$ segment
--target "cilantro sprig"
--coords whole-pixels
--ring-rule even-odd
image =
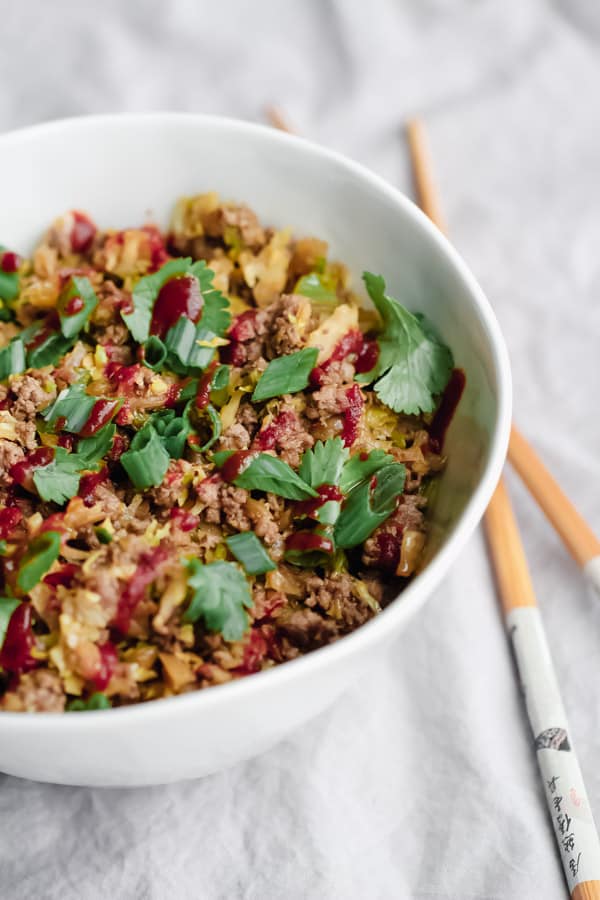
[[[436,338],[420,319],[411,313],[396,300],[385,293],[385,282],[382,276],[377,276],[365,271],[363,278],[369,295],[382,319],[383,327],[378,339],[379,355],[376,365],[370,372],[357,376],[357,380],[366,383],[375,381],[374,390],[382,402],[398,413],[415,414],[431,412],[435,409],[435,396],[444,391],[453,367],[452,352]]]
[[[56,447],[53,459],[46,465],[35,468],[33,472],[33,481],[40,498],[45,501],[62,505],[77,494],[81,476],[84,471],[96,471],[99,467],[99,463],[111,447],[116,430],[114,425],[108,424],[92,437],[80,440],[76,452],[69,452],[61,447]]]
[[[184,622],[196,623],[201,617],[209,631],[221,632],[226,641],[239,641],[248,627],[248,616],[246,610],[252,606],[252,598],[246,578],[237,565],[231,562],[220,561],[204,564],[192,557],[185,563],[188,585],[191,590],[191,598],[188,606],[182,617]]]
[[[309,347],[272,360],[261,376],[252,395],[252,401],[258,402],[286,394],[304,390],[308,385],[311,372],[315,366],[318,354],[318,348]]]
[[[248,490],[256,490],[273,493],[290,500],[302,500],[317,496],[317,492],[309,485],[284,461],[267,453],[257,453],[234,479],[235,484]],[[232,455],[232,451],[219,451],[212,456],[217,468],[221,468],[228,458]]]

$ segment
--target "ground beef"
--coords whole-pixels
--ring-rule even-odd
[[[222,435],[218,443],[218,450],[234,450],[247,449],[250,445],[251,441],[251,437],[247,429],[240,422],[234,422]]]
[[[17,443],[4,439],[0,439],[0,484],[7,485],[12,484],[12,479],[9,473],[11,467],[24,458],[24,451]]]
[[[66,698],[60,677],[57,673],[44,669],[38,669],[21,675],[16,689],[7,693],[2,700],[2,704],[5,709],[14,711],[37,712],[62,712],[65,707]]]
[[[37,439],[36,426],[34,421],[25,420],[21,421],[16,421],[15,430],[19,443],[27,449],[32,450],[37,447]]]
[[[354,378],[355,370],[354,364],[347,358],[342,360],[332,360],[320,369],[320,383],[323,385],[345,385],[346,389],[352,382]]]
[[[223,482],[219,476],[211,476],[200,483],[196,490],[199,500],[206,505],[201,515],[206,523],[217,524],[225,523],[236,531],[249,531],[252,524],[246,510],[246,504],[250,495],[246,490]]]
[[[372,617],[373,611],[362,601],[355,597],[352,590],[353,584],[351,576],[345,573],[340,573],[322,578],[316,575],[311,576],[306,583],[307,594],[305,602],[308,607],[318,607],[335,619],[342,631],[351,630],[359,626]]]
[[[280,299],[266,309],[271,321],[270,332],[266,345],[266,354],[268,359],[273,359],[294,352],[305,344],[304,332],[302,325],[303,320],[305,326],[309,323],[305,310],[310,314],[310,310],[307,306],[308,300],[304,297],[291,294],[284,294]]]
[[[183,482],[184,478],[192,472],[193,467],[190,463],[183,459],[169,461],[169,466],[163,480],[162,484],[157,487],[152,488],[149,493],[156,505],[162,508],[168,509],[176,507],[182,499],[184,488]]]
[[[266,238],[265,231],[260,224],[256,215],[250,208],[245,205],[235,206],[226,205],[221,208],[222,229],[222,233],[226,227],[234,227],[239,229],[243,243],[247,246],[253,249],[259,249],[265,244]]]
[[[365,565],[369,566],[395,570],[399,561],[402,536],[405,530],[425,531],[425,524],[424,509],[426,505],[426,499],[420,495],[408,495],[404,494],[401,498],[398,506],[394,513],[381,525],[374,532],[365,542],[363,550],[362,560]]]
[[[283,539],[279,521],[279,508],[275,497],[275,502],[258,500],[250,500],[247,504],[247,512],[252,523],[253,529],[257,536],[270,546],[281,543]]]
[[[278,630],[287,637],[294,646],[305,652],[312,650],[331,642],[337,637],[337,627],[334,621],[323,616],[310,608],[297,609],[288,615],[277,617]],[[286,654],[286,658],[290,657]]]
[[[45,389],[41,382],[43,376],[25,374],[16,377],[11,381],[10,391],[14,399],[10,410],[14,418],[20,420],[33,419],[38,411],[43,410],[51,404],[56,396],[56,389],[52,390],[52,381],[47,378],[49,390]]]
[[[314,445],[314,439],[308,428],[308,423],[301,420],[292,403],[292,399],[289,395],[284,397],[276,417],[259,431],[256,437],[256,446],[264,450],[276,450],[279,456],[292,467],[297,468],[304,451]]]

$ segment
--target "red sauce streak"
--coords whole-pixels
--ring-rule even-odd
[[[13,531],[22,520],[22,514],[21,510],[14,506],[10,506],[0,510],[0,539],[7,540]]]
[[[331,356],[319,366],[312,370],[310,380],[313,386],[322,386],[325,382],[325,377],[334,362],[344,360],[350,356],[359,357],[363,349],[364,343],[364,335],[358,330],[354,329],[345,334],[336,345]]]
[[[78,211],[73,211],[74,222],[70,236],[70,241],[73,252],[78,253],[85,253],[89,251],[93,242],[97,230],[95,224],[84,214]]]
[[[238,342],[243,342],[253,339],[256,335],[256,321],[258,309],[250,309],[236,316],[229,330],[228,335],[231,340]]]
[[[99,472],[83,475],[80,480],[78,495],[83,501],[85,506],[90,507],[94,505],[96,499],[95,494],[96,490],[99,485],[108,481],[108,470],[104,466]]]
[[[75,435],[64,433],[60,433],[57,438],[57,444],[61,447],[72,451],[74,445],[75,439]],[[55,427],[60,427],[57,422]]]
[[[15,273],[18,269],[21,262],[21,258],[17,253],[10,251],[5,251],[0,258],[0,268],[4,273],[9,274]]]
[[[55,531],[64,534],[68,531],[64,522],[65,514],[61,512],[58,513],[54,513],[44,520],[44,521],[40,528],[40,532]]]
[[[126,366],[117,362],[109,362],[105,367],[104,373],[119,395],[131,396],[134,392],[135,380],[141,369],[141,365],[137,363],[130,366]]]
[[[130,424],[133,415],[130,407],[127,401],[126,401],[121,408],[115,417],[115,421],[117,425],[124,426]],[[116,443],[116,437],[115,440]],[[114,449],[114,443],[113,446]]]
[[[286,550],[303,551],[323,551],[327,553],[333,553],[334,549],[332,540],[316,533],[307,531],[299,531],[289,536],[286,540]]]
[[[77,295],[70,298],[66,305],[65,310],[66,315],[74,315],[79,312],[84,308],[84,300],[79,296]]]
[[[12,466],[9,473],[15,482],[31,492],[35,491],[33,479],[33,473],[35,469],[49,464],[54,457],[54,451],[52,448],[42,447],[32,452],[24,459]]]
[[[169,387],[164,403],[165,408],[172,408],[176,405],[179,400],[180,395],[182,391],[182,385],[178,383],[172,383]]]
[[[137,606],[144,598],[147,588],[157,578],[159,566],[167,560],[169,556],[168,552],[163,547],[159,546],[140,556],[136,570],[119,598],[117,612],[112,623],[116,630],[123,634],[127,633],[134,613]]]
[[[26,344],[27,350],[33,350],[39,347],[53,334],[60,328],[60,323],[58,315],[54,309],[45,318],[39,331],[35,334],[30,342]]]
[[[113,462],[118,461],[127,448],[127,443],[122,435],[116,434],[114,438],[112,447],[107,457]]]
[[[184,275],[175,277],[167,281],[160,290],[154,305],[150,329],[150,334],[164,337],[170,328],[183,316],[196,323],[200,318],[204,301],[199,288],[198,280],[193,275]]]
[[[379,355],[379,346],[378,341],[374,340],[365,340],[356,360],[355,366],[355,370],[357,374],[369,372],[373,369],[377,362]]]
[[[200,522],[199,517],[179,507],[171,508],[170,518],[174,525],[179,528],[184,532],[190,532],[197,528]]]
[[[150,272],[155,271],[161,267],[164,263],[168,261],[170,257],[165,246],[165,242],[161,233],[156,225],[146,225],[141,229],[149,236],[150,252]]]
[[[96,674],[90,679],[98,691],[104,691],[108,685],[115,670],[118,664],[118,653],[116,647],[109,641],[97,646],[100,653],[100,658]]]
[[[342,437],[345,447],[350,447],[355,442],[358,432],[358,426],[364,407],[364,399],[358,384],[354,383],[346,392],[346,408],[343,412],[342,416],[343,420],[342,433]]]
[[[31,628],[32,620],[32,608],[29,603],[23,602],[15,609],[11,616],[0,655],[0,666],[10,672],[21,672],[35,667],[38,663],[30,657],[30,652],[36,642]]]
[[[429,443],[432,450],[438,453],[442,451],[446,434],[454,416],[456,409],[461,398],[466,384],[466,377],[464,371],[460,369],[454,369],[441,399],[440,404],[435,414],[429,430]]]
[[[95,434],[105,425],[111,421],[117,410],[121,402],[119,399],[100,399],[95,402],[88,418],[82,428],[80,432],[81,437],[89,437]]]
[[[220,348],[220,358],[222,363],[231,365],[235,367],[241,367],[246,363],[247,357],[247,352],[245,347],[241,344],[232,340],[228,345]]]
[[[235,451],[225,462],[220,470],[220,474],[223,479],[228,482],[232,482],[244,472],[248,467],[258,456],[259,452],[255,450],[243,450],[241,451]]]
[[[262,662],[269,652],[269,644],[259,629],[253,629],[248,636],[244,649],[242,664],[234,670],[236,674],[243,676],[255,673],[260,671]]]
[[[323,505],[329,501],[342,501],[344,496],[337,486],[328,484],[324,484],[315,489],[320,496],[295,503],[295,515],[311,518],[317,518],[317,512]]]
[[[376,536],[378,565],[385,570],[396,571],[400,561],[401,546],[400,541],[397,536],[388,532],[382,532]]]
[[[48,574],[43,577],[43,583],[51,587],[56,588],[59,586],[70,587],[78,568],[77,564],[69,563],[71,564],[66,564],[59,570]]]
[[[207,407],[210,401],[210,393],[213,376],[218,362],[214,359],[199,381],[196,397],[196,407],[201,410]]]
[[[255,439],[256,446],[261,450],[265,450],[274,449],[280,438],[287,432],[292,429],[299,423],[296,414],[290,410],[284,410],[268,425],[259,432]]]

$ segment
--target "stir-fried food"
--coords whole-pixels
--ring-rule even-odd
[[[250,209],[207,194],[179,200],[167,234],[154,226],[102,232],[85,213],[71,211],[53,224],[29,260],[0,247],[0,708],[11,711],[90,710],[154,699],[219,684],[263,670],[339,639],[376,615],[418,569],[427,537],[426,509],[436,475],[442,467],[443,432],[460,391],[444,395],[453,369],[452,355],[425,322],[387,294],[383,277],[363,274],[372,304],[368,309],[351,290],[345,266],[328,260],[326,242],[264,227]]]

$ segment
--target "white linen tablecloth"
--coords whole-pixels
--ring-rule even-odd
[[[260,118],[265,102],[279,102],[304,135],[343,150],[409,191],[411,182],[401,123],[418,110],[426,119],[451,234],[497,309],[514,365],[516,419],[590,522],[600,531],[596,485],[600,477],[599,373],[600,303],[599,6],[591,0],[404,0],[204,3],[191,0],[80,3],[20,1],[2,6],[0,127],[7,129],[58,116],[117,110],[179,109]],[[255,760],[197,782],[143,790],[97,790],[40,785],[0,775],[0,895],[3,900],[98,900],[104,898],[231,900],[423,898],[441,900],[556,899],[566,894],[493,589],[483,539],[478,531],[425,610],[396,641],[393,651],[331,709],[280,746]],[[509,479],[592,805],[600,819],[600,604],[589,595],[573,562],[520,485]]]

